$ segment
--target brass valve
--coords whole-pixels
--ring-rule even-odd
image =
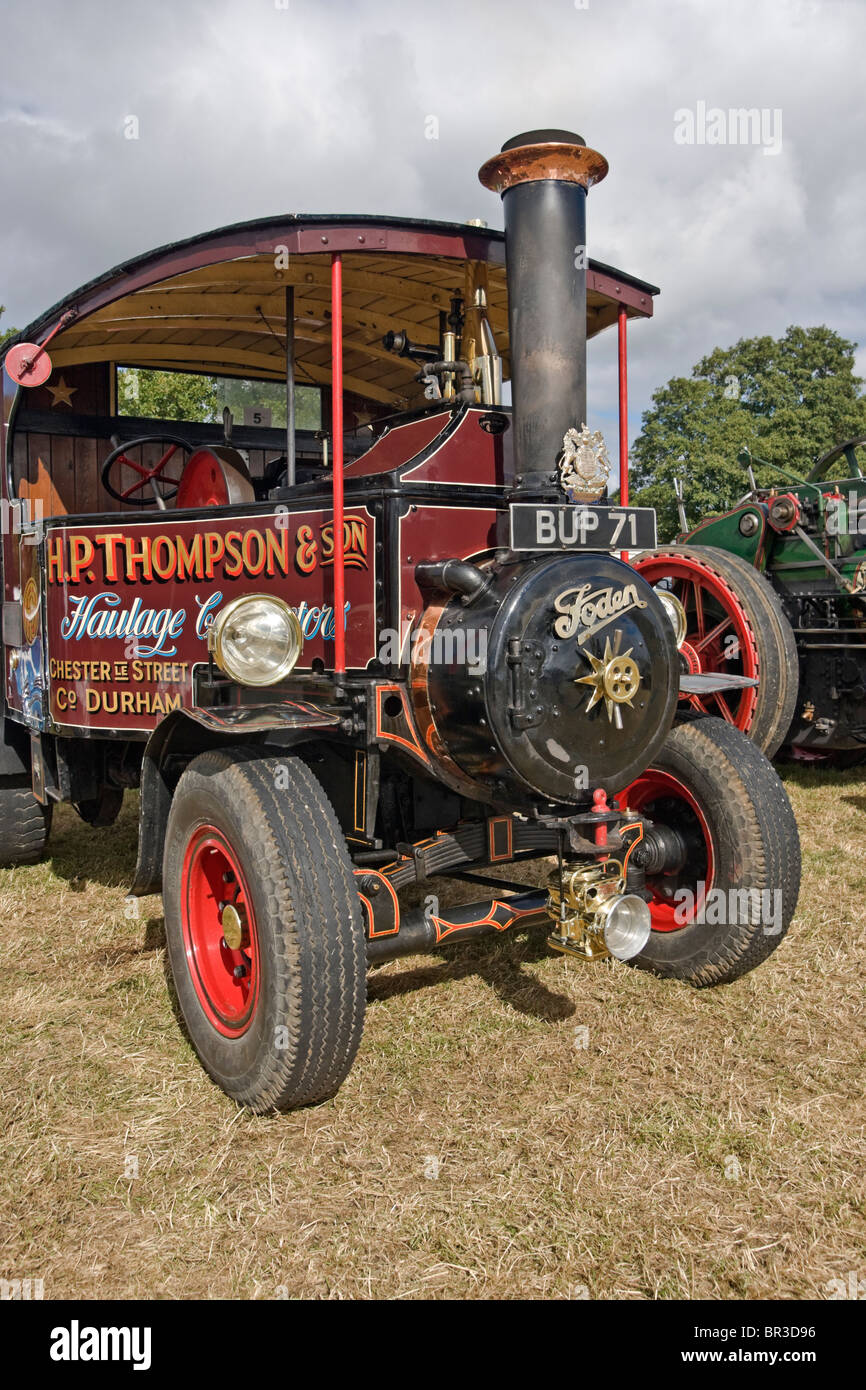
[[[610,952],[603,935],[603,922],[598,915],[610,900],[622,894],[625,885],[621,862],[612,858],[605,861],[564,867],[561,884],[558,868],[552,872],[548,880],[549,894],[548,911],[556,926],[548,941],[554,949],[591,961],[606,957]]]
[[[624,865],[614,857],[600,862],[571,865],[553,871],[549,880],[548,911],[556,926],[547,943],[554,949],[588,962],[612,956],[620,960],[628,960],[639,954],[647,944],[651,930],[651,913],[646,901],[638,894],[625,892]]]

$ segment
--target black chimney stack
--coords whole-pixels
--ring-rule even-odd
[[[536,130],[513,137],[503,145],[501,153],[484,164],[478,174],[483,186],[502,194],[505,222],[515,466],[514,491],[524,499],[549,496],[556,484],[555,469],[567,429],[581,429],[586,421],[586,197],[588,189],[608,173],[607,161],[574,133],[560,130]]]

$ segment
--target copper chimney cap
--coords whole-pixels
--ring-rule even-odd
[[[482,185],[494,192],[503,193],[517,184],[543,180],[553,180],[578,184],[587,190],[605,177],[609,169],[607,160],[598,152],[586,146],[581,136],[569,131],[552,129],[530,131],[512,138],[503,145],[501,152],[484,163],[479,171],[479,179]]]

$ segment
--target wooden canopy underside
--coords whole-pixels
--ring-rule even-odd
[[[55,368],[107,360],[118,364],[280,380],[285,378],[286,288],[294,288],[295,383],[329,385],[331,378],[330,293],[330,253],[291,255],[287,269],[276,268],[274,255],[251,255],[204,265],[117,298],[70,325],[49,348]],[[349,251],[343,255],[344,384],[347,391],[399,410],[418,402],[423,388],[413,380],[419,365],[382,348],[383,334],[404,329],[417,342],[433,345],[439,341],[439,312],[450,308],[451,295],[458,293],[471,305],[474,283],[487,283],[488,315],[508,375],[507,291],[504,265],[442,256],[375,254]],[[609,276],[588,271],[587,333],[591,337],[616,321],[619,304]],[[643,308],[640,301],[627,303],[629,315],[642,316],[653,313],[650,297]]]

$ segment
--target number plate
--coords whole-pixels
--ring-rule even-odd
[[[547,506],[527,503],[515,503],[510,506],[510,546],[515,551],[593,550],[598,551],[652,549],[657,545],[656,514],[653,508],[618,508],[568,504]]]

